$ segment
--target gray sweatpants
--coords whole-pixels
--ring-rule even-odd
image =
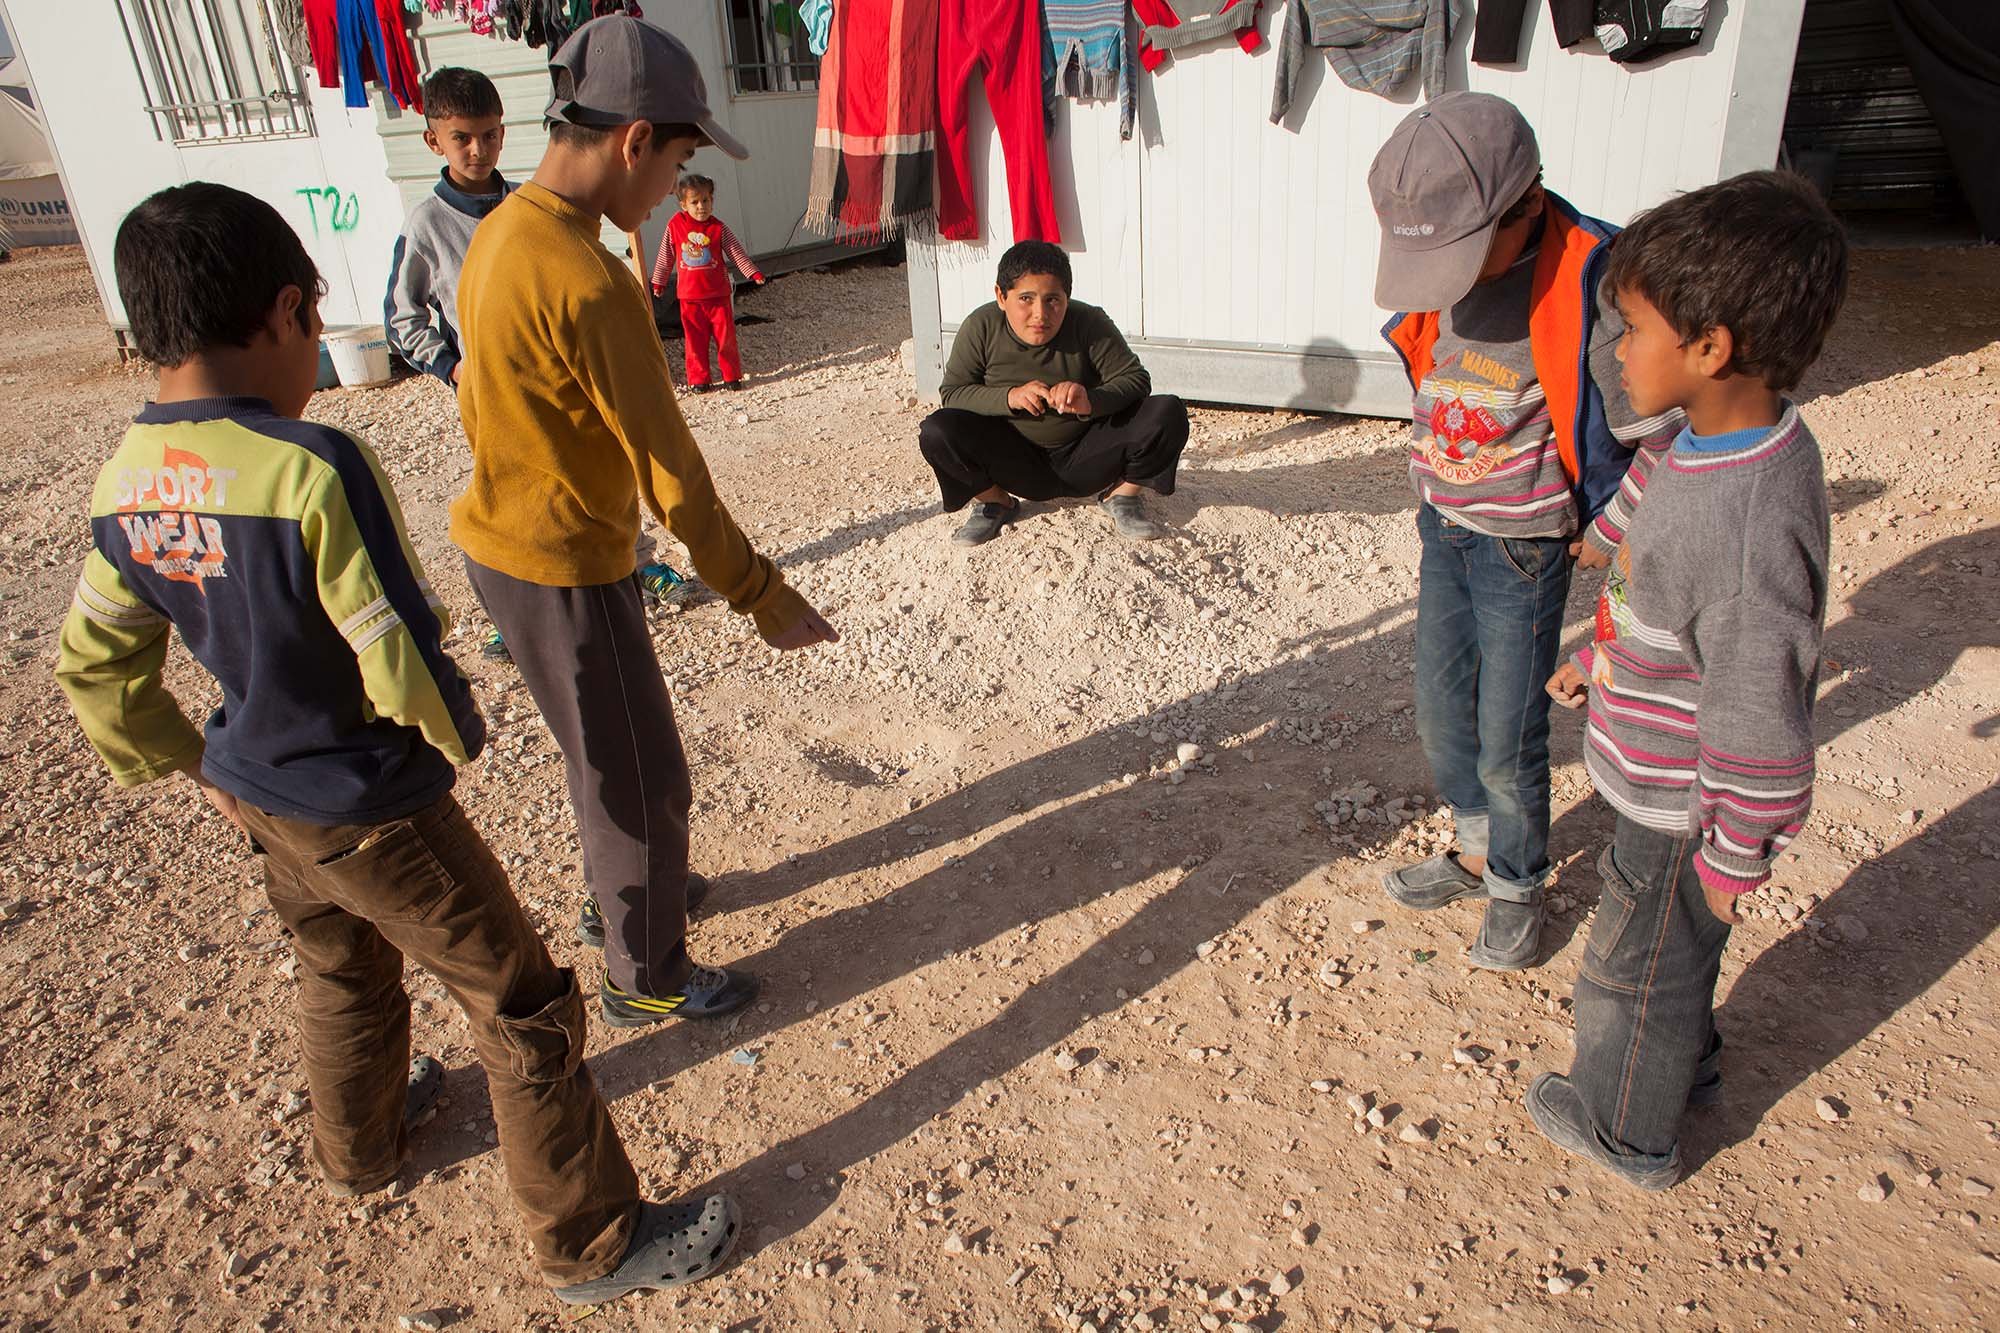
[[[611,982],[622,990],[656,997],[676,993],[692,971],[685,944],[691,780],[664,679],[651,640],[636,578],[583,587],[550,587],[523,581],[467,560],[467,575],[561,749],[580,836],[585,880],[606,921],[606,967]]]

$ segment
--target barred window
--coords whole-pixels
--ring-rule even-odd
[[[807,29],[796,5],[786,0],[725,0],[733,88],[736,94],[782,93],[813,91],[818,87],[818,58],[809,50]]]
[[[118,0],[117,7],[133,63],[140,77],[156,137],[178,143],[305,136],[314,132],[301,75],[281,43],[269,0]]]

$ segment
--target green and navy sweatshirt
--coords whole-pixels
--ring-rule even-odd
[[[453,765],[478,755],[486,729],[469,687],[441,646],[449,615],[425,580],[392,489],[364,443],[332,427],[281,416],[262,398],[222,398],[146,405],[98,477],[92,504],[93,545],[63,629],[57,675],[88,737],[122,785],[138,785],[196,765],[212,784],[269,813],[323,825],[377,823],[402,817],[441,799],[454,783]],[[222,701],[198,733],[163,685],[162,670],[172,627],[221,687]]]

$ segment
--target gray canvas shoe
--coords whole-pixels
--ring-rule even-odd
[[[1419,911],[1435,910],[1456,901],[1486,897],[1486,889],[1481,878],[1472,874],[1460,864],[1455,853],[1443,852],[1424,861],[1385,872],[1382,879],[1383,887],[1390,897],[1402,906]]]
[[[1018,514],[1019,506],[980,501],[973,504],[971,512],[963,524],[953,532],[951,539],[954,544],[962,546],[974,546],[991,541],[999,535],[1003,527],[1012,522]]]
[[[1131,541],[1148,541],[1165,537],[1165,529],[1145,514],[1140,497],[1133,495],[1113,495],[1100,502],[1111,519],[1116,533],[1120,538]]]
[[[1532,966],[1539,954],[1539,939],[1545,913],[1543,894],[1537,889],[1528,903],[1489,897],[1478,938],[1468,949],[1467,960],[1474,966],[1493,971],[1518,971]]]
[[[1668,1189],[1679,1180],[1682,1166],[1677,1146],[1663,1158],[1616,1153],[1604,1143],[1592,1124],[1579,1094],[1566,1076],[1547,1072],[1534,1079],[1525,1098],[1530,1117],[1541,1132],[1558,1146],[1598,1164],[1639,1189],[1658,1192]]]

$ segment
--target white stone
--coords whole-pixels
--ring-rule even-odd
[[[1842,1108],[1826,1097],[1819,1097],[1814,1104],[1814,1109],[1819,1118],[1828,1123],[1837,1123],[1846,1117]]]
[[[1545,1283],[1546,1289],[1551,1295],[1564,1295],[1574,1290],[1576,1284],[1574,1280],[1566,1274],[1558,1273],[1547,1278]]]
[[[1176,756],[1179,762],[1184,765],[1194,763],[1200,760],[1204,753],[1202,747],[1193,743],[1183,742],[1176,747]]]
[[[1053,1060],[1057,1068],[1065,1072],[1071,1072],[1079,1068],[1080,1062],[1074,1053],[1066,1049],[1059,1049],[1054,1055]]]

